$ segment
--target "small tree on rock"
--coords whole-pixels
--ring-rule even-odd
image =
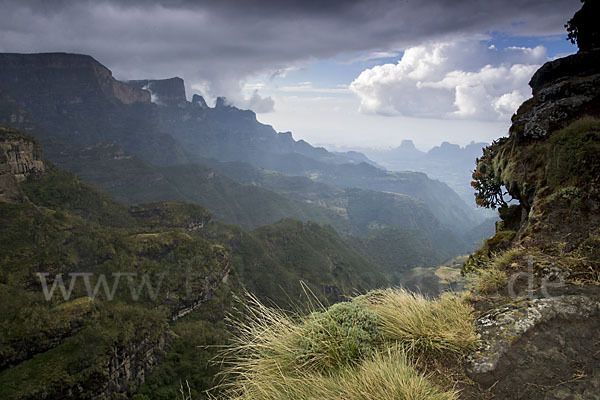
[[[582,8],[574,14],[574,16],[564,25],[568,33],[567,40],[570,40],[573,44],[577,44],[579,51],[584,51],[600,47],[600,0],[581,0],[583,4]]]

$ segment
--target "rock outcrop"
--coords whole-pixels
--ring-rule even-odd
[[[41,158],[41,148],[37,140],[23,133],[7,128],[0,126],[0,202],[5,202],[9,203],[20,202],[24,200],[24,196],[18,186],[18,182],[22,182],[30,175],[40,174],[44,172],[45,166]]]
[[[208,108],[208,106],[204,98],[201,96],[197,94],[194,94],[192,98],[192,103],[198,105],[202,108],[204,109]]]
[[[563,128],[566,124],[579,118],[583,115],[600,115],[600,72],[597,67],[600,63],[600,49],[579,53],[546,63],[535,73],[530,82],[534,97],[522,105],[513,119],[513,124],[511,131],[517,132],[517,137],[522,140],[543,138],[553,131]]]
[[[500,390],[506,395],[516,388],[522,388],[522,393],[527,393],[527,383],[551,387],[559,384],[561,379],[565,382],[574,377],[575,371],[565,368],[565,364],[578,365],[584,373],[577,381],[581,384],[587,381],[590,386],[581,385],[581,391],[591,399],[595,389],[600,391],[600,370],[596,367],[598,360],[596,356],[600,348],[595,331],[600,325],[600,298],[581,295],[567,295],[550,298],[542,298],[517,302],[489,311],[478,319],[477,326],[483,344],[470,359],[470,375],[477,381],[489,387],[495,384],[496,391]],[[537,366],[546,365],[547,373],[537,377],[530,375]]]

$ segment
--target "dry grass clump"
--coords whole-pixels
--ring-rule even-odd
[[[291,315],[280,310],[267,307],[251,296],[245,320],[234,322],[239,333],[226,355],[227,362],[220,397],[233,400],[292,400],[365,399],[450,400],[458,398],[455,391],[440,389],[414,367],[415,360],[426,355],[458,355],[473,347],[476,341],[471,307],[455,295],[445,295],[438,299],[430,300],[398,288],[374,292],[307,315]]]
[[[506,271],[495,268],[488,268],[486,269],[478,270],[470,276],[471,285],[470,286],[471,290],[479,294],[487,294],[495,292],[507,285],[508,281],[508,276]]]
[[[445,354],[456,355],[463,353],[475,346],[477,339],[474,328],[473,308],[462,300],[457,294],[447,293],[436,299],[428,299],[421,295],[400,289],[388,289],[371,293],[356,300],[364,303],[368,309],[378,315],[381,321],[380,325],[383,335],[387,341],[398,343],[410,352],[418,356],[437,355]]]
[[[341,399],[364,400],[458,400],[458,393],[453,390],[444,390],[437,387],[424,375],[418,372],[405,351],[400,348],[388,348],[382,351],[378,351],[358,365],[337,370],[327,373],[311,373],[298,369],[290,374],[268,375],[260,374],[248,379],[244,377],[226,390],[223,398],[231,400],[337,400]]]
[[[516,259],[523,258],[524,252],[522,248],[516,247],[495,255],[481,268],[477,268],[469,275],[470,289],[474,292],[480,294],[487,294],[495,292],[505,287],[508,283],[509,278],[507,272],[510,267],[511,269]]]

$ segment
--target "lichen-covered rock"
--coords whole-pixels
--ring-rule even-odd
[[[492,387],[498,398],[525,398],[518,395],[526,392],[528,384],[537,389],[530,393],[555,393],[549,389],[563,381],[564,388],[569,389],[568,383],[577,383],[581,388],[571,388],[570,395],[580,392],[580,397],[541,397],[545,398],[574,398],[587,399],[598,398],[584,395],[600,383],[600,343],[597,335],[600,328],[600,297],[577,295],[569,295],[550,298],[544,298],[522,301],[489,311],[477,320],[477,329],[481,339],[481,346],[470,358],[468,371],[472,379],[486,387]],[[510,394],[512,389],[513,397],[502,397]],[[540,390],[540,386],[547,386],[546,390]]]

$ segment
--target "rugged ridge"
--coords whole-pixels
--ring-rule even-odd
[[[106,142],[115,143],[158,164],[179,163],[187,160],[182,148],[170,135],[157,129],[158,118],[152,114],[155,106],[151,101],[151,93],[134,87],[113,78],[111,71],[90,56],[64,53],[26,54],[2,53],[0,57],[0,98],[3,102],[0,108],[0,123],[22,129],[36,136],[45,148],[48,158],[52,160],[58,155],[64,154],[66,147],[79,148]]]

